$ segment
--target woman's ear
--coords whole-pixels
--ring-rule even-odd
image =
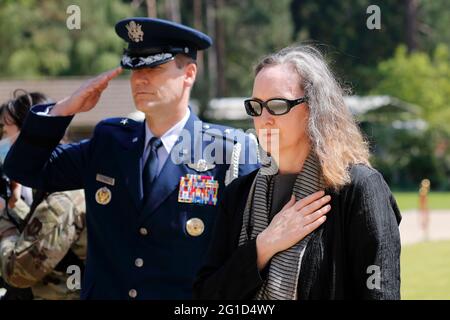
[[[191,87],[193,86],[196,78],[197,70],[197,65],[194,63],[188,63],[185,67],[185,82],[186,86]]]

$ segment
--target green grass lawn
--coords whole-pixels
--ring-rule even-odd
[[[414,209],[418,209],[418,192],[394,192],[394,196],[398,204],[401,211]],[[450,209],[450,192],[430,192],[429,197],[429,206],[431,210]]]
[[[422,300],[429,299],[450,299],[450,241],[439,241],[435,242],[426,242],[402,247],[401,260],[401,298],[409,300],[412,299],[418,299]]]

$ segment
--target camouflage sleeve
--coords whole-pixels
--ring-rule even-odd
[[[4,274],[5,268],[8,263],[2,263],[8,259],[2,255],[5,253],[10,252],[10,248],[15,246],[14,244],[20,233],[16,225],[11,220],[11,216],[17,221],[21,221],[26,214],[28,213],[30,208],[28,206],[23,200],[19,199],[16,204],[15,208],[9,209],[10,217],[6,212],[5,208],[6,202],[2,199],[2,209],[0,215],[0,275]],[[9,233],[8,236],[5,234]]]
[[[0,215],[0,277],[5,273],[5,268],[7,264],[7,260],[3,254],[11,250],[8,248],[10,247],[12,242],[13,244],[16,238],[17,239],[19,233],[16,227],[10,220],[7,216],[3,209]],[[6,231],[11,231],[15,232],[7,237],[5,235]]]
[[[51,272],[66,254],[74,242],[78,240],[81,232],[84,228],[84,213],[80,207],[80,202],[85,200],[81,197],[70,197],[73,192],[60,192],[52,194],[37,207],[33,215],[24,230],[20,235],[12,236],[2,239],[0,245],[0,254],[3,261],[2,266],[2,272],[4,280],[13,286],[21,288],[33,286],[45,276]]]
[[[4,209],[0,215],[0,238],[2,238],[4,233],[9,230],[14,229],[16,229],[16,227],[10,220],[7,216]]]

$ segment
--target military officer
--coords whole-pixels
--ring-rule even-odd
[[[239,175],[247,174],[256,169],[254,141],[241,132],[225,127],[200,121],[188,106],[190,92],[195,81],[197,70],[196,59],[197,51],[207,49],[213,42],[207,35],[183,25],[159,19],[143,18],[129,18],[116,23],[116,33],[128,43],[119,67],[88,81],[69,97],[55,104],[35,106],[25,122],[20,135],[6,158],[5,171],[10,178],[32,187],[54,191],[84,188],[86,194],[88,242],[88,253],[81,297],[87,299],[190,299],[194,276],[203,260],[209,242],[218,204],[227,184]],[[92,109],[110,80],[119,74],[123,68],[131,69],[130,85],[136,108],[145,114],[145,122],[139,122],[125,118],[104,120],[96,126],[92,138],[75,144],[56,146],[74,115]]]

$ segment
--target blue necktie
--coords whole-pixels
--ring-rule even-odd
[[[150,151],[147,159],[143,169],[143,174],[142,178],[143,186],[143,200],[145,204],[150,193],[152,184],[156,178],[158,173],[158,154],[157,152],[158,148],[162,146],[162,142],[160,138],[152,137],[149,142]]]

